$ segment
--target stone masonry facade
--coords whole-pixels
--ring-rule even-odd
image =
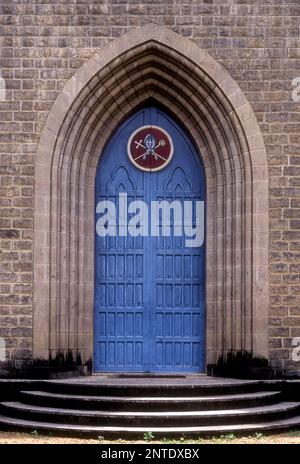
[[[138,0],[63,0],[59,2],[52,0],[0,0],[0,71],[6,87],[5,100],[0,101],[0,337],[5,338],[7,353],[11,359],[32,359],[33,277],[33,211],[35,159],[41,131],[52,106],[65,84],[86,61],[109,42],[135,28],[150,23],[162,25],[193,41],[219,62],[239,85],[252,106],[264,138],[269,166],[269,354],[273,366],[300,372],[300,362],[292,361],[291,355],[293,338],[300,337],[300,102],[292,100],[293,79],[300,76],[300,0],[170,0],[142,2]]]

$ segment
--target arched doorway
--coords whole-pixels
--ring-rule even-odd
[[[96,372],[107,371],[170,372],[203,372],[205,368],[205,264],[204,215],[205,183],[203,167],[196,149],[182,127],[167,113],[155,106],[147,106],[138,111],[122,124],[106,145],[97,168],[95,191],[96,220],[95,261],[94,368]]]
[[[34,247],[34,358],[47,359],[59,352],[79,354],[84,362],[93,360],[94,308],[94,261],[95,177],[100,155],[117,128],[133,112],[152,99],[164,106],[187,130],[201,156],[205,170],[207,223],[206,232],[206,363],[216,362],[220,356],[230,352],[245,350],[268,357],[268,167],[263,138],[251,106],[236,83],[222,66],[194,43],[167,29],[149,24],[113,41],[90,58],[69,80],[49,113],[41,135],[35,166]]]

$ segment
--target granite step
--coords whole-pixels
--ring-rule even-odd
[[[157,397],[209,396],[229,394],[240,394],[257,392],[264,389],[264,381],[243,381],[221,380],[217,382],[209,382],[205,383],[203,379],[195,380],[194,378],[176,379],[161,379],[152,378],[146,379],[140,378],[122,379],[104,378],[99,379],[62,381],[58,380],[45,381],[43,384],[43,390],[53,393],[71,394],[87,396],[93,396],[144,397]]]
[[[248,408],[215,410],[170,411],[159,411],[155,412],[141,411],[113,411],[83,410],[54,408],[24,404],[19,402],[3,402],[1,405],[1,413],[8,416],[31,421],[51,422],[71,424],[124,427],[128,426],[143,427],[174,427],[234,425],[251,424],[282,419],[297,415],[300,410],[300,403],[292,402],[282,402],[277,404]]]
[[[0,428],[5,430],[34,431],[45,433],[52,433],[75,436],[89,436],[93,437],[102,436],[106,438],[143,438],[143,433],[152,432],[154,436],[162,438],[170,436],[174,437],[205,436],[234,433],[235,434],[248,434],[256,432],[264,433],[268,432],[281,431],[299,428],[300,424],[300,415],[293,417],[257,423],[252,423],[224,425],[177,427],[141,427],[97,426],[73,424],[43,422],[31,420],[28,420],[0,415]]]
[[[46,392],[44,391],[21,391],[21,401],[28,404],[49,407],[79,409],[98,410],[125,411],[129,410],[136,411],[148,411],[193,410],[215,410],[231,408],[262,406],[275,403],[281,401],[281,392],[275,391],[240,394],[212,396],[197,396],[152,397],[96,396],[88,396]]]

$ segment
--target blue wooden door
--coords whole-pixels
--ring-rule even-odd
[[[94,372],[203,372],[205,368],[205,241],[195,246],[188,246],[189,228],[186,235],[177,233],[178,226],[174,211],[170,212],[169,233],[163,236],[163,215],[159,216],[158,233],[155,237],[151,231],[151,207],[153,201],[178,202],[182,205],[192,204],[193,226],[196,220],[195,202],[205,204],[205,182],[202,164],[193,144],[179,124],[158,107],[150,106],[139,111],[122,124],[106,146],[99,163],[96,176],[95,291],[94,329]],[[173,142],[174,152],[171,161],[163,168],[157,171],[149,172],[140,169],[131,162],[127,154],[127,145],[131,135],[139,128],[146,125],[160,127],[169,134]],[[133,226],[129,219],[133,217],[133,211],[138,212],[143,228],[139,231],[139,224]],[[134,207],[141,201],[148,206],[148,210]],[[182,208],[182,220],[185,213]]]

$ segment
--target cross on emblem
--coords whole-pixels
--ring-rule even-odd
[[[134,141],[136,148],[143,147],[146,151],[141,155],[134,159],[137,161],[142,156],[145,160],[147,156],[152,155],[156,159],[159,157],[165,161],[166,159],[154,151],[159,147],[164,146],[166,142],[162,139],[155,145],[156,144],[156,140],[154,136],[151,134],[149,134],[145,137],[144,142],[144,146],[142,143],[142,139],[139,141]]]
[[[127,150],[129,158],[136,167],[142,170],[151,172],[159,170],[163,168],[171,161],[173,154],[173,143],[169,134],[163,129],[157,126],[142,126],[131,135],[128,142]]]

